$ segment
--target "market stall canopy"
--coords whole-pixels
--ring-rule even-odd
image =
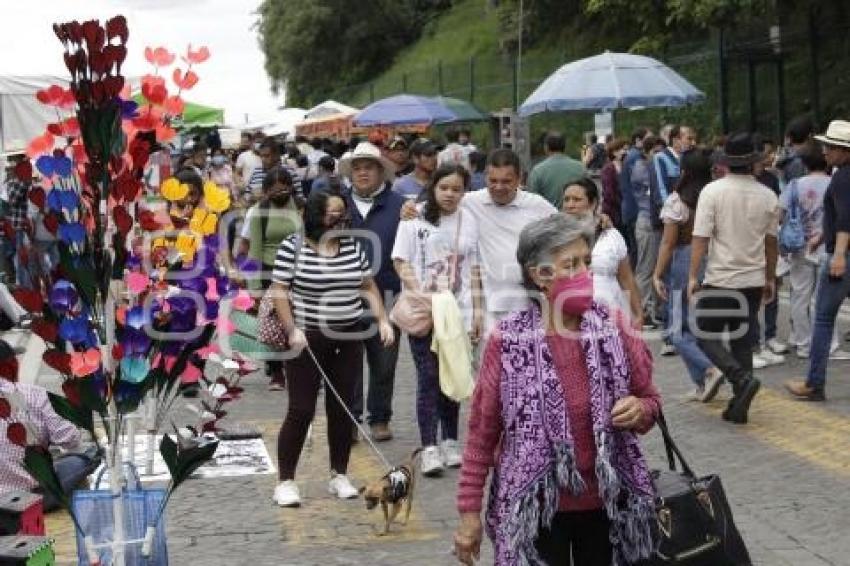
[[[266,136],[275,136],[295,133],[296,124],[302,121],[305,117],[306,111],[301,108],[283,108],[278,111],[276,115],[271,118],[271,123],[261,129]]]
[[[446,107],[456,115],[457,118],[448,122],[461,122],[484,121],[488,120],[488,115],[472,103],[462,99],[451,97],[438,96],[433,98],[440,104]]]
[[[332,100],[328,100],[306,111],[305,119],[315,119],[338,114],[351,115],[358,113],[361,110]]]
[[[57,120],[56,109],[41,103],[34,97],[37,91],[46,89],[52,85],[58,85],[68,88],[68,79],[49,75],[27,76],[0,76],[0,154],[5,155],[23,151],[31,139],[42,134],[48,124]]]
[[[405,94],[401,94],[376,101],[365,108],[355,116],[353,122],[355,126],[362,127],[368,126],[418,124],[429,124],[450,122],[457,119],[457,115],[443,104],[430,97]]]
[[[622,108],[681,106],[702,101],[705,95],[677,73],[662,63],[649,57],[624,53],[606,53],[566,64],[549,76],[519,108],[519,115],[527,116],[547,111],[606,110]]]
[[[187,101],[185,101],[185,106],[181,121],[180,126],[187,129],[196,127],[207,128],[222,126],[224,125],[224,109],[207,106]],[[146,103],[141,93],[135,93],[132,98],[136,102],[141,105]]]

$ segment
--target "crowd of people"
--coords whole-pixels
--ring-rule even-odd
[[[446,468],[461,467],[457,502],[461,520],[455,540],[458,558],[469,565],[480,550],[482,494],[489,475],[493,485],[486,519],[498,564],[537,563],[609,564],[638,562],[652,551],[653,489],[636,435],[652,428],[662,401],[652,381],[652,358],[641,330],[662,341],[661,355],[679,355],[693,386],[687,399],[708,403],[727,381],[734,391],[722,418],[743,425],[761,384],[753,370],[784,362],[790,352],[809,360],[808,376],[786,383],[788,394],[801,400],[824,401],[827,362],[847,359],[835,321],[850,286],[846,260],[850,236],[850,123],[835,120],[821,136],[807,119],[793,120],[781,147],[758,134],[736,133],[703,145],[688,125],[666,126],[659,135],[640,127],[629,138],[590,143],[579,160],[569,156],[564,135],[550,131],[544,138],[545,158],[527,171],[516,152],[502,147],[485,155],[472,144],[468,130],[448,130],[443,144],[421,137],[372,137],[347,143],[297,138],[285,142],[251,133],[243,134],[239,151],[229,152],[206,140],[194,139],[172,167],[179,180],[193,186],[207,178],[229,191],[236,215],[220,260],[231,281],[273,295],[274,311],[286,331],[288,359],[266,363],[270,390],[287,390],[288,404],[278,438],[279,482],[272,497],[280,507],[298,507],[302,500],[295,475],[321,389],[325,389],[330,470],[329,491],[343,500],[359,496],[346,471],[352,444],[360,439],[354,422],[365,420],[373,443],[392,440],[393,394],[402,329],[393,312],[402,298],[448,296],[456,309],[434,306],[426,332],[406,332],[416,372],[416,408],[423,475],[438,478]],[[12,168],[5,187],[4,271],[15,285],[30,287],[58,261],[55,236],[43,225],[27,194],[33,180],[17,178]],[[445,393],[446,358],[469,360],[477,371],[467,434],[461,443],[459,400]],[[778,335],[780,281],[789,283],[791,333],[786,344]],[[176,224],[192,217],[192,196],[169,204],[168,213]],[[1,286],[0,303],[14,325],[26,318]],[[441,343],[433,328],[446,326],[462,339]],[[246,273],[248,261],[260,267],[259,278]]]

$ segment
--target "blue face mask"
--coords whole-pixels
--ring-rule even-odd
[[[212,164],[215,166],[221,166],[225,164],[226,162],[226,157],[222,155],[216,155],[212,157]]]

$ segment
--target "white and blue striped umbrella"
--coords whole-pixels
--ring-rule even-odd
[[[596,110],[611,110],[617,108],[661,107],[679,106],[702,101],[705,95],[677,73],[662,63],[649,57],[624,53],[605,53],[566,64],[549,76],[519,108],[519,115],[527,116],[547,111]]]

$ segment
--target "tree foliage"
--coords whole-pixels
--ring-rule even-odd
[[[261,46],[266,56],[266,69],[276,89],[285,89],[289,104],[308,105],[321,101],[338,86],[362,82],[381,72],[391,64],[394,56],[399,50],[415,41],[425,22],[440,10],[451,4],[446,0],[264,0],[258,11],[258,28]]]

